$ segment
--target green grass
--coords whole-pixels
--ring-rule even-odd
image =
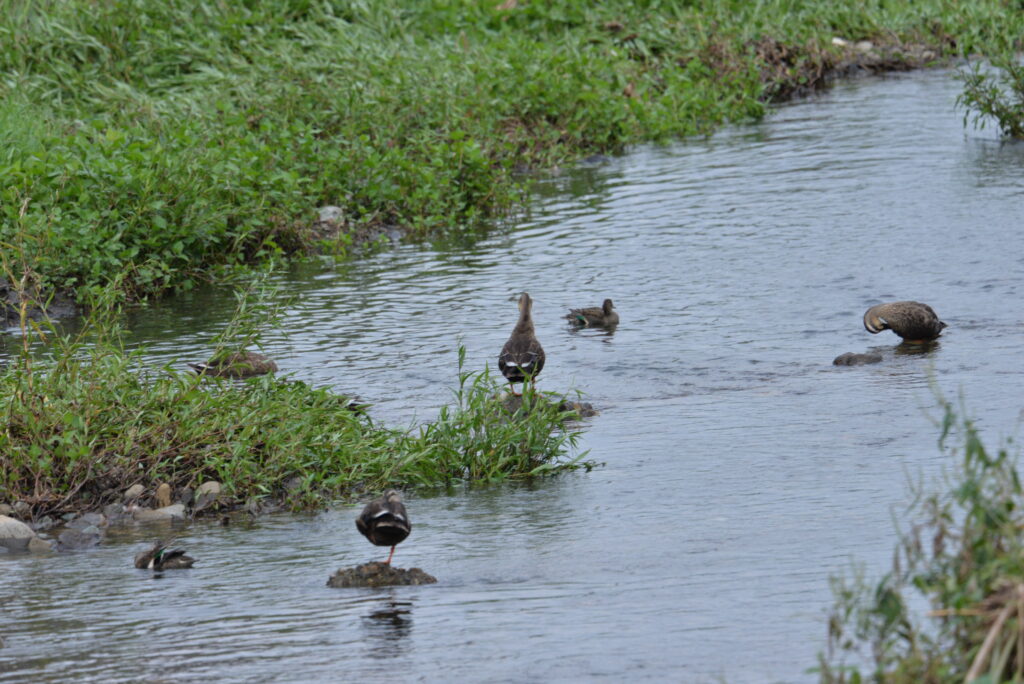
[[[117,275],[127,296],[141,297],[216,277],[223,269],[307,250],[319,237],[309,230],[318,206],[333,204],[346,209],[342,235],[324,248],[345,253],[349,235],[367,226],[398,225],[422,236],[472,231],[481,218],[505,215],[521,206],[524,188],[513,171],[559,164],[589,153],[617,151],[632,143],[709,132],[723,122],[761,117],[770,99],[791,91],[837,58],[830,38],[928,42],[946,53],[1002,50],[1019,46],[1022,12],[999,0],[835,3],[822,1],[734,2],[520,1],[512,10],[467,0],[220,3],[144,0],[104,2],[0,0],[0,243],[26,253],[25,267],[40,275],[49,286],[79,292],[101,288]]]
[[[946,402],[940,442],[943,451],[961,464],[936,493],[917,487],[895,552],[893,569],[874,584],[866,581],[862,573],[832,582],[837,601],[829,620],[829,652],[819,666],[821,681],[830,684],[856,684],[867,681],[898,684],[975,682],[989,684],[1024,681],[1024,512],[1018,457],[1007,444],[993,453],[985,447],[973,422]],[[932,608],[924,617],[920,615],[920,606]]]
[[[126,487],[141,482],[151,494],[160,483],[169,483],[176,494],[209,479],[219,481],[233,504],[263,499],[295,507],[315,506],[355,493],[397,487],[526,478],[592,465],[573,452],[578,434],[565,425],[576,414],[560,409],[558,397],[530,394],[530,405],[512,412],[497,397],[503,387],[486,372],[464,372],[460,355],[455,405],[443,409],[438,420],[406,431],[384,427],[348,407],[348,398],[303,383],[266,376],[241,383],[206,379],[168,367],[153,371],[142,366],[139,350],[127,354],[120,345],[116,315],[98,308],[76,340],[49,335],[43,351],[27,352],[0,373],[0,406],[6,427],[0,434],[0,502],[27,502],[36,516],[95,508],[120,500]]]

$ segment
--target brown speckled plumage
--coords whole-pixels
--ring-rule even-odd
[[[249,351],[230,353],[222,358],[203,363],[189,364],[194,371],[200,374],[215,377],[244,378],[267,374],[278,370],[276,363],[265,355]]]
[[[546,358],[545,353],[535,335],[532,317],[532,300],[526,292],[520,296],[518,303],[520,314],[515,328],[499,354],[498,367],[511,386],[518,382],[524,383],[528,380],[534,382],[544,366]]]
[[[565,317],[575,324],[586,327],[613,327],[619,323],[619,315],[614,309],[613,303],[611,299],[605,299],[601,307],[593,307],[573,309]]]
[[[916,301],[901,301],[881,304],[869,308],[865,313],[863,319],[865,329],[873,334],[889,329],[908,342],[919,342],[932,340],[938,337],[947,324],[941,321],[930,306]]]

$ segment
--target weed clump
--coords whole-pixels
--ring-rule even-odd
[[[901,535],[893,569],[872,587],[861,576],[833,581],[836,603],[829,622],[829,651],[820,664],[821,681],[833,684],[871,681],[901,683],[1003,682],[1024,680],[1024,512],[1017,460],[1005,447],[992,454],[984,447],[972,420],[960,416],[946,401],[940,445],[961,461],[945,492],[926,495],[918,491],[910,513],[915,523]],[[932,605],[926,621],[917,620],[912,606],[923,600]],[[951,448],[946,441],[955,433],[960,445]]]

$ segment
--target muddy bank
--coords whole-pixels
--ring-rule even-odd
[[[0,276],[0,322],[5,328],[20,325],[22,308],[24,303],[26,319],[30,321],[41,321],[47,319],[59,319],[79,315],[81,310],[69,293],[45,291],[33,285],[20,286],[13,284],[6,278]]]

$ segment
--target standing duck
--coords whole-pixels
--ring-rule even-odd
[[[536,376],[541,372],[546,359],[544,351],[536,337],[531,313],[532,301],[529,295],[524,292],[518,300],[519,318],[509,338],[499,354],[498,367],[510,384],[514,396],[514,383],[535,383]]]
[[[565,317],[574,324],[584,327],[611,327],[616,326],[619,322],[619,315],[615,312],[613,303],[611,299],[605,299],[601,307],[593,307],[573,309]]]
[[[864,315],[863,320],[866,330],[874,335],[889,328],[907,343],[920,343],[933,340],[939,336],[947,324],[941,321],[930,306],[916,301],[900,301],[880,304],[869,308]]]
[[[368,503],[356,520],[356,525],[359,531],[372,543],[379,546],[391,546],[391,551],[385,563],[390,565],[396,545],[408,537],[411,530],[411,525],[406,510],[399,493],[394,490],[388,490],[383,496]]]
[[[151,569],[158,571],[169,569],[187,569],[193,566],[195,559],[186,555],[184,549],[168,550],[163,542],[157,541],[152,549],[137,554],[134,561],[135,567],[141,569]]]
[[[276,372],[278,368],[275,362],[265,355],[249,351],[242,351],[229,354],[220,358],[201,363],[188,364],[198,374],[212,377],[245,378]]]

